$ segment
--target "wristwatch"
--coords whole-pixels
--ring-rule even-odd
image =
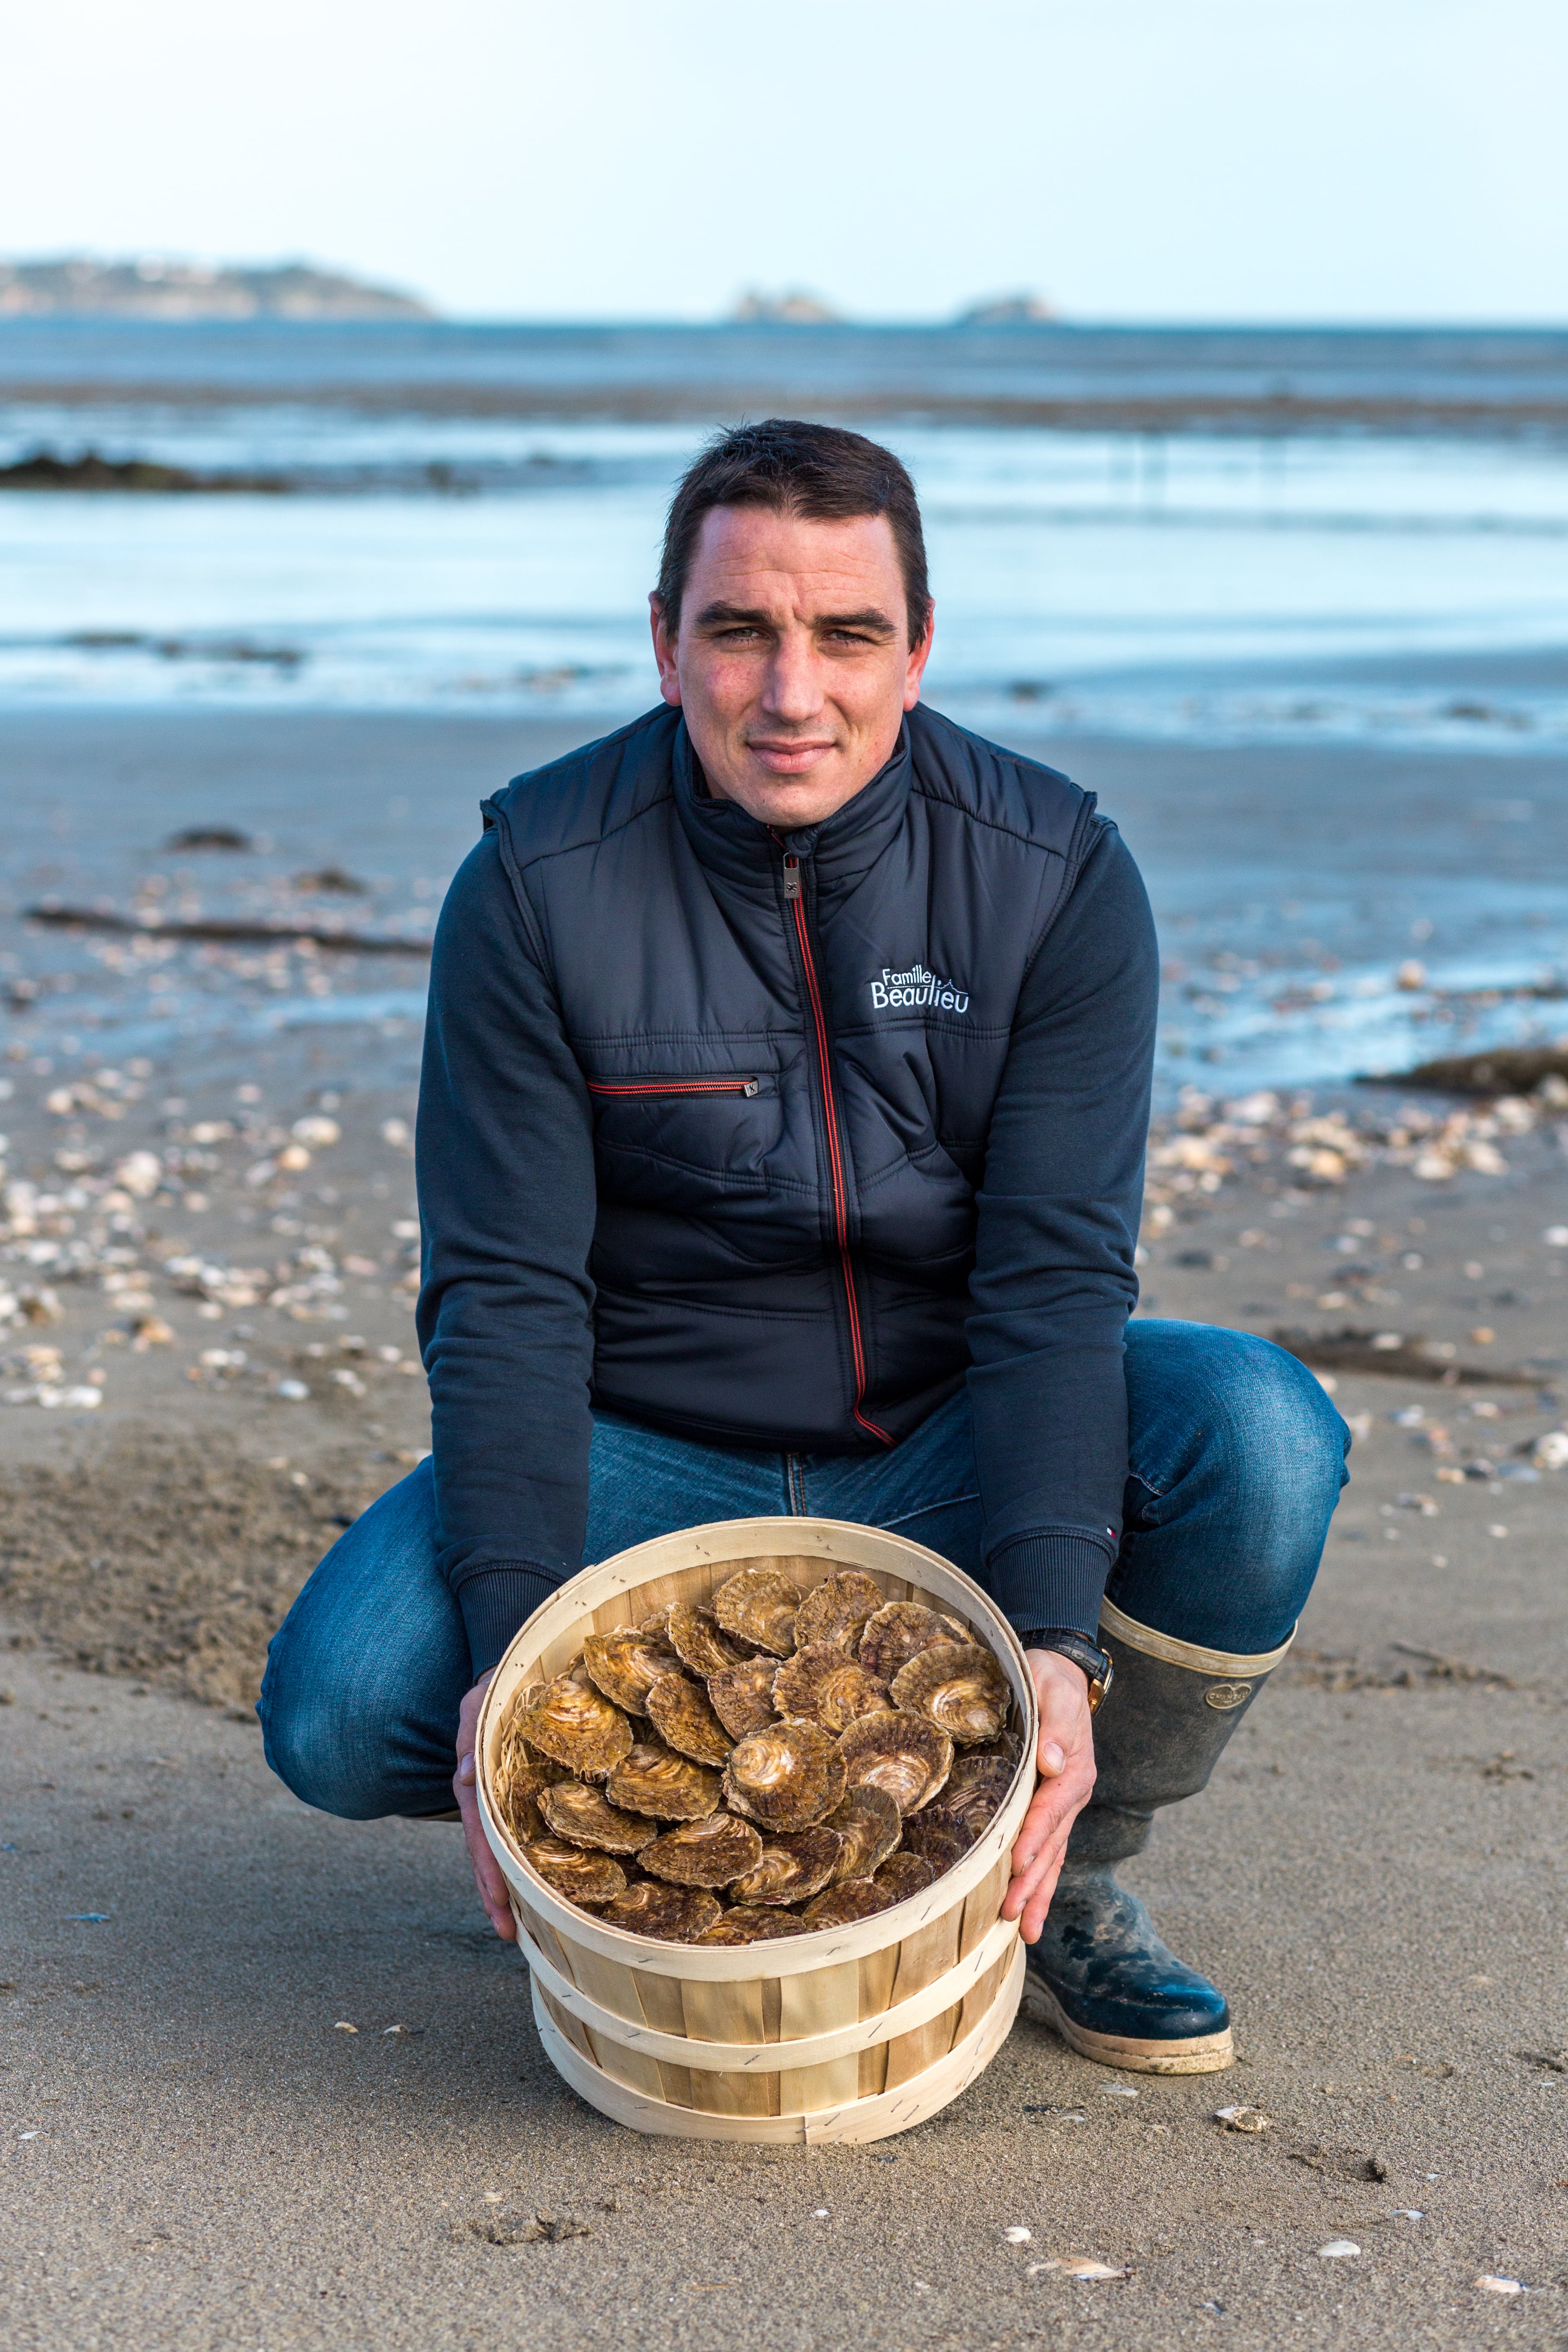
[[[1083,1671],[1089,1682],[1089,1702],[1091,1714],[1096,1712],[1111,1687],[1114,1671],[1111,1654],[1097,1646],[1078,1630],[1067,1628],[1045,1628],[1021,1632],[1018,1639],[1026,1651],[1033,1649],[1051,1651],[1068,1657]]]

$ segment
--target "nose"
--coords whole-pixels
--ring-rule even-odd
[[[800,726],[817,717],[824,704],[816,656],[810,631],[803,627],[782,631],[767,674],[763,700],[765,713],[784,724]]]

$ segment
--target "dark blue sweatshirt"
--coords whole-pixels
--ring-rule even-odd
[[[1118,1546],[1127,1465],[1123,1332],[1131,1307],[1157,989],[1153,926],[1139,876],[1115,829],[1067,778],[917,709],[885,769],[829,821],[782,837],[705,789],[680,714],[664,708],[499,793],[446,900],[436,940],[416,1138],[425,1261],[418,1328],[430,1385],[442,1567],[463,1608],[477,1674],[494,1662],[522,1619],[583,1562],[592,1402],[708,1444],[845,1452],[895,1445],[968,1380],[991,1590],[1016,1623],[1097,1626],[1099,1599]]]

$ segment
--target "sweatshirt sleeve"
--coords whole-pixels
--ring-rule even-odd
[[[587,1271],[596,1202],[589,1096],[562,1024],[535,920],[504,865],[495,829],[471,852],[448,891],[436,936],[417,1118],[416,1160],[424,1266],[416,1324],[431,1395],[440,1567],[462,1608],[477,1676],[498,1661],[515,1629],[582,1560],[587,1510],[594,1289]]]
[[[1128,1452],[1123,1331],[1137,1297],[1134,1255],[1140,1221],[1158,988],[1158,961],[1152,918],[1139,873],[1114,826],[1105,823],[1024,983],[989,1135],[967,1328],[973,1367],[969,1375],[987,1578],[998,1603],[1020,1630],[1053,1624],[1097,1633],[1100,1597],[1120,1543]]]

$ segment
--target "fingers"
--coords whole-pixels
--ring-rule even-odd
[[[503,1940],[516,1940],[516,1926],[510,1908],[506,1881],[486,1838],[479,1811],[477,1790],[478,1773],[475,1743],[479,1708],[490,1677],[487,1673],[465,1697],[460,1710],[453,1787],[479,1900],[497,1935]]]

